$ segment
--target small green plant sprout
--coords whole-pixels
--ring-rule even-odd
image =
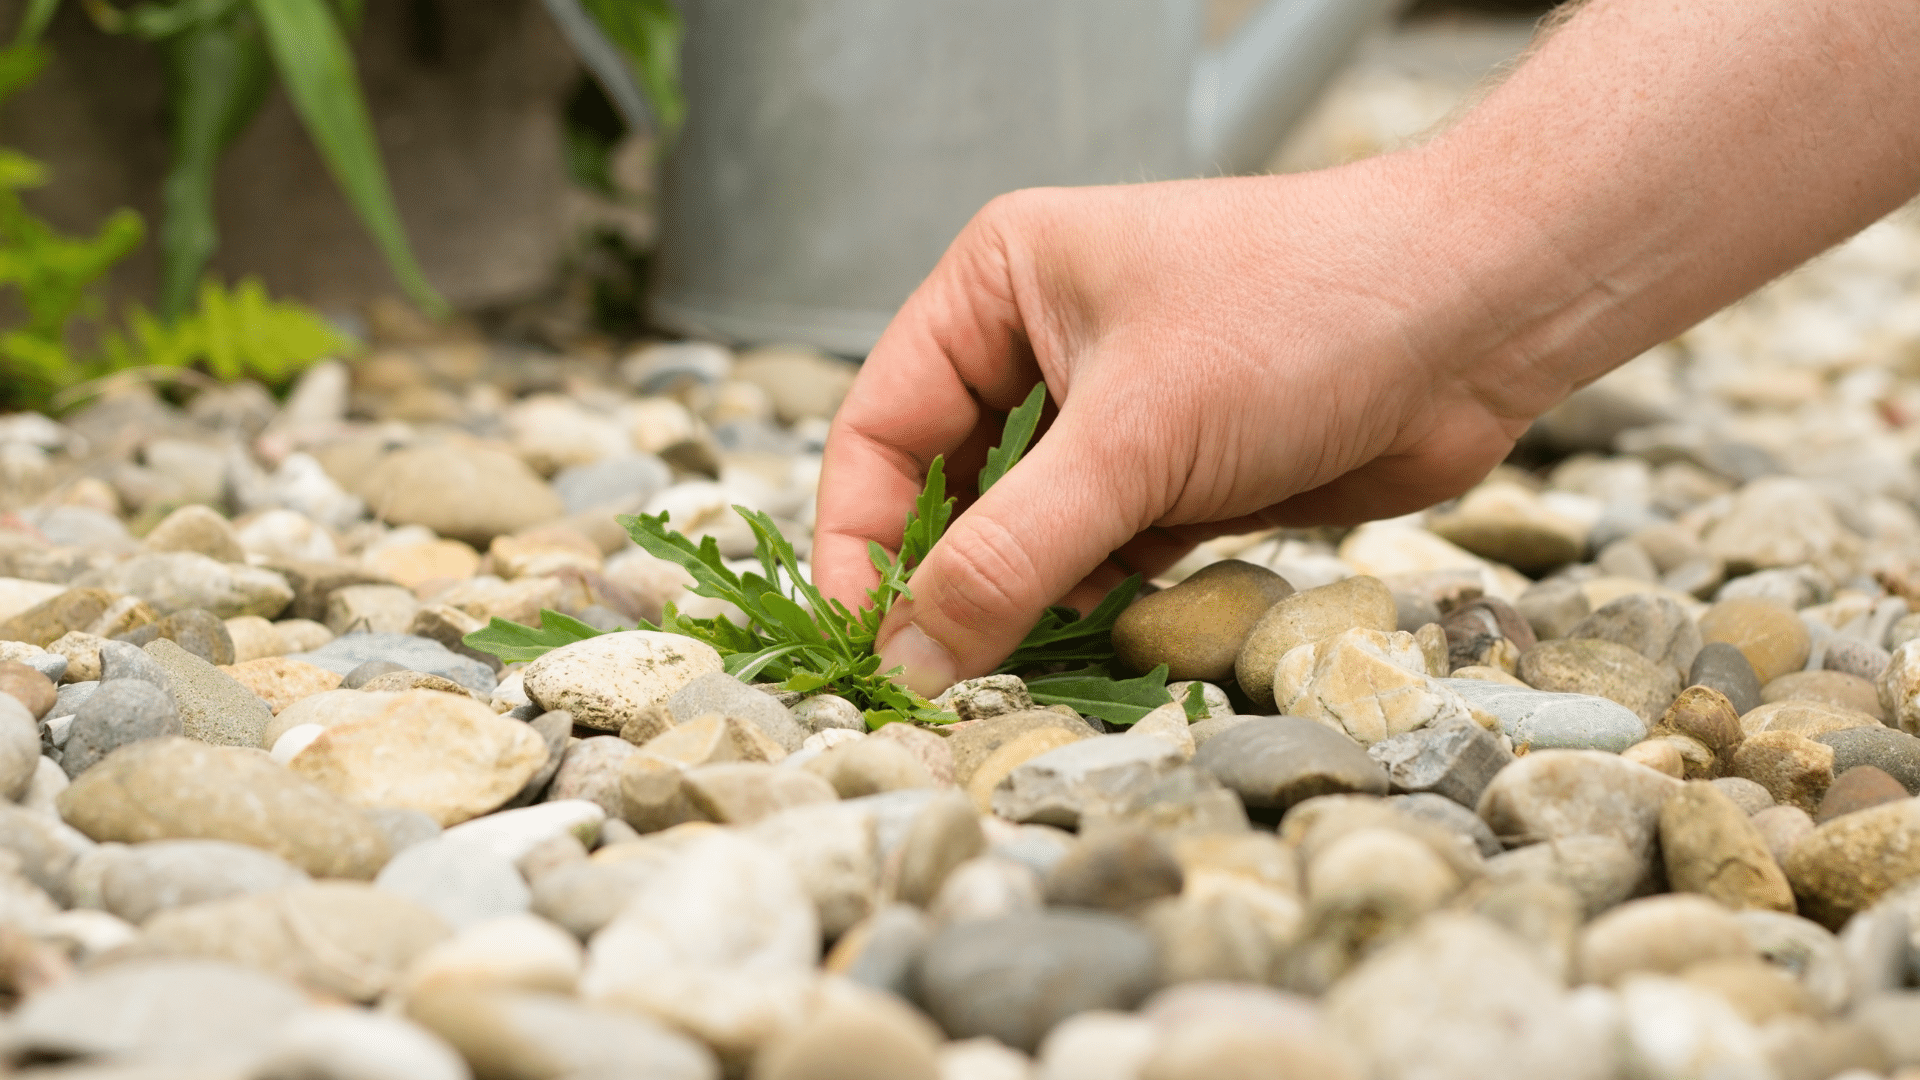
[[[726,565],[712,536],[697,543],[670,527],[667,514],[619,518],[639,547],[680,566],[693,578],[692,593],[732,604],[746,619],[738,625],[725,615],[693,619],[667,604],[659,626],[642,622],[641,628],[681,634],[707,643],[720,653],[726,671],[745,681],[778,682],[783,689],[806,694],[831,691],[861,707],[872,729],[891,722],[947,723],[958,718],[892,681],[873,649],[877,631],[896,598],[912,599],[908,579],[939,540],[952,516],[955,500],[947,496],[943,459],[936,457],[905,525],[897,554],[871,542],[868,554],[881,578],[858,611],[821,595],[802,574],[793,548],[765,513],[735,506],[755,535],[758,570],[737,573]],[[1141,587],[1137,574],[1115,588],[1085,618],[1069,607],[1051,607],[999,671],[1022,675],[1036,703],[1065,705],[1113,724],[1130,724],[1171,701],[1165,665],[1133,679],[1113,677],[1112,625]],[[465,637],[465,644],[510,662],[535,658],[549,650],[602,632],[559,613],[543,610],[539,629],[498,619]],[[1034,436],[1046,397],[1041,384],[1008,416],[1001,440],[978,477],[983,493],[1017,464]],[[1203,711],[1197,684],[1182,703],[1190,719]]]

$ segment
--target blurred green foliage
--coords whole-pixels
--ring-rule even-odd
[[[124,331],[99,326],[99,350],[80,357],[69,352],[68,337],[78,319],[98,317],[104,308],[94,288],[112,266],[140,245],[146,230],[139,215],[125,208],[111,215],[92,237],[66,236],[24,207],[20,192],[47,182],[44,165],[13,150],[0,149],[0,286],[16,289],[25,322],[0,334],[0,408],[48,408],[60,391],[96,377],[135,367],[179,368],[198,365],[226,381],[250,375],[270,384],[284,383],[313,360],[352,351],[356,346],[303,306],[271,301],[258,281],[244,281],[230,291],[210,279],[199,283],[196,308],[164,323],[136,305],[126,312]],[[28,84],[44,65],[47,56],[37,37],[46,20],[35,15],[53,6],[36,2],[15,41],[0,51],[0,99]]]

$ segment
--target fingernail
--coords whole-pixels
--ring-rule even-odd
[[[898,667],[903,670],[892,676],[893,680],[930,699],[957,682],[957,666],[948,650],[922,631],[916,624],[909,623],[891,637],[879,651],[882,672]]]

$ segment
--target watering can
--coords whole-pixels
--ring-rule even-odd
[[[1114,183],[1257,171],[1369,27],[1405,0],[1264,0],[1216,47],[1206,43],[1207,0],[684,0],[683,78],[688,111],[663,173],[651,309],[656,324],[681,333],[733,342],[797,342],[848,355],[863,355],[965,223],[993,196],[1023,187]]]

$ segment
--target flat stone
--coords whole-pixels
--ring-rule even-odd
[[[408,633],[420,604],[410,589],[394,584],[354,584],[336,589],[329,594],[323,623],[337,635],[355,632],[390,633]]]
[[[382,698],[378,711],[326,728],[287,762],[288,769],[360,807],[394,806],[420,810],[446,827],[498,808],[515,795],[547,760],[546,742],[524,723],[497,715],[469,697],[415,689]]]
[[[121,746],[144,739],[183,734],[182,721],[172,699],[164,692],[141,680],[125,679],[107,683],[81,703],[75,714],[59,762],[69,777],[76,777]]]
[[[1116,735],[1077,741],[1051,750],[1015,766],[992,792],[993,812],[1010,820],[1074,827],[1094,805],[1122,800],[1180,763],[1179,750],[1161,741]]]
[[[293,703],[311,695],[339,688],[342,675],[314,665],[282,656],[270,656],[224,667],[219,669],[268,705],[270,711],[276,715]]]
[[[313,884],[207,902],[163,912],[144,925],[140,948],[150,954],[241,963],[321,991],[354,1001],[372,1001],[395,985],[414,960],[450,935],[447,925],[436,915],[397,895],[357,882],[324,881]]]
[[[1592,921],[1582,932],[1578,947],[1578,969],[1581,980],[1611,985],[1636,972],[1674,974],[1702,961],[1749,956],[1751,947],[1742,925],[1730,910],[1702,896],[1675,894],[1634,899]]]
[[[1833,780],[1833,749],[1794,732],[1774,731],[1755,734],[1745,740],[1734,758],[1734,775],[1761,784],[1777,803],[1797,806],[1811,814],[1817,811],[1820,800]]]
[[[531,892],[512,861],[482,845],[443,836],[396,853],[374,880],[375,887],[408,899],[437,915],[455,932],[487,920],[525,913],[531,904]]]
[[[953,758],[955,782],[964,787],[969,786],[975,772],[985,760],[1003,746],[1036,729],[1052,728],[1076,738],[1089,738],[1099,733],[1084,721],[1050,710],[1027,710],[951,726],[947,742]]]
[[[133,843],[169,839],[227,839],[271,852],[316,877],[371,878],[389,857],[386,842],[378,830],[348,803],[252,751],[207,745],[179,737],[162,737],[125,745],[75,780],[56,800],[61,818],[95,840]]]
[[[618,732],[627,719],[652,705],[663,703],[700,676],[721,672],[720,656],[712,647],[682,636],[653,631],[628,631],[608,634],[558,648],[531,662],[523,672],[527,694],[544,710],[568,710],[582,726]],[[788,722],[799,735],[798,725],[788,717]],[[804,736],[792,740],[796,749]]]
[[[1092,1009],[1128,1009],[1153,990],[1157,960],[1152,939],[1128,920],[1087,911],[1019,915],[954,924],[939,932],[927,945],[917,975],[917,996],[951,1037],[992,1036],[1007,1045],[1031,1052],[1049,1030],[1065,1018]]]
[[[263,1066],[266,1075],[336,1077],[342,1080],[468,1080],[471,1074],[465,1061],[446,1043],[408,1020],[365,1010],[336,1008],[308,1010],[278,1028]]]
[[[1570,629],[1565,637],[1576,639],[1589,638],[1609,641],[1628,647],[1648,659],[1669,665],[1681,673],[1689,672],[1702,645],[1700,632],[1692,616],[1674,599],[1647,593],[1638,593],[1619,598],[1602,606]]]
[[[1785,867],[1804,915],[1836,931],[1854,914],[1870,906],[1891,888],[1920,874],[1920,802],[1906,798],[1831,819],[1793,847]]]
[[[99,907],[137,926],[164,911],[227,898],[261,893],[308,884],[308,875],[273,854],[253,847],[219,840],[164,840],[128,845],[102,845],[87,853],[74,868],[75,880],[88,883],[75,898],[76,906]]]
[[[606,815],[598,805],[584,800],[566,800],[501,811],[471,820],[447,829],[443,835],[448,839],[484,847],[500,857],[516,863],[537,847],[555,838],[567,836],[588,848],[598,842]]]
[[[411,670],[440,675],[469,689],[485,694],[491,693],[497,683],[492,669],[476,660],[453,653],[437,641],[407,634],[353,633],[340,636],[316,649],[289,654],[289,658],[317,666],[344,676],[368,661],[385,660]]]
[[[1727,643],[1738,649],[1749,663],[1762,686],[1780,676],[1804,667],[1811,649],[1811,634],[1792,609],[1766,600],[1728,599],[1714,604],[1698,620],[1703,643]]]
[[[1283,809],[1318,795],[1351,792],[1385,795],[1388,789],[1388,775],[1357,743],[1317,722],[1298,717],[1255,718],[1211,739],[1201,747],[1193,759],[1195,767],[1212,774],[1251,807]]]
[[[1183,764],[1163,773],[1149,785],[1131,790],[1119,798],[1101,800],[1085,809],[1079,826],[1083,834],[1116,827],[1143,828],[1168,837],[1200,834],[1244,832],[1249,826],[1245,807],[1238,795],[1223,785],[1209,772]]]
[[[108,569],[87,574],[75,584],[101,587],[113,593],[137,597],[162,615],[194,608],[205,609],[221,619],[249,614],[272,618],[291,603],[294,594],[284,578],[270,570],[237,563],[223,563],[196,553],[177,552],[137,555]]]
[[[273,717],[267,704],[213,665],[163,638],[147,645],[144,650],[165,672],[186,736],[218,745],[258,748]]]
[[[1787,701],[1810,701],[1871,715],[1878,721],[1885,721],[1885,715],[1876,687],[1871,680],[1840,670],[1790,672],[1772,681],[1762,688],[1762,701],[1768,704]]]
[[[697,1041],[645,1017],[611,1013],[556,994],[446,988],[408,999],[406,1015],[453,1046],[484,1077],[598,1077],[643,1076],[651,1080],[716,1080],[720,1071],[712,1053]],[[542,1073],[525,1071],[528,1063],[538,1064]]]
[[[383,455],[351,489],[387,521],[397,525],[423,525],[438,534],[483,547],[495,537],[559,518],[566,512],[563,501],[515,455],[472,443],[451,441],[406,447]]]
[[[1607,698],[1585,694],[1561,694],[1470,679],[1447,679],[1440,682],[1465,700],[1471,707],[1494,716],[1516,749],[1587,749],[1621,751],[1646,737],[1648,725],[1631,709]]]
[[[1145,672],[1162,663],[1169,665],[1169,679],[1221,681],[1233,674],[1235,660],[1259,619],[1276,603],[1295,592],[1285,578],[1264,567],[1232,558],[1207,565],[1171,588],[1143,597],[1123,611],[1113,628],[1114,649],[1121,663],[1134,671]]]
[[[1422,821],[1437,825],[1466,838],[1484,858],[1501,854],[1503,848],[1498,839],[1481,819],[1465,804],[1435,792],[1416,792],[1392,795],[1386,802],[1395,809]]]
[[[1397,630],[1398,614],[1391,591],[1376,578],[1363,575],[1290,595],[1266,610],[1249,634],[1235,662],[1235,674],[1241,689],[1259,706],[1271,705],[1275,670],[1286,653],[1299,645],[1310,644],[1350,629]]]
[[[1477,812],[1506,844],[1555,841],[1574,836],[1603,836],[1617,839],[1641,860],[1650,857],[1657,834],[1660,806],[1680,786],[1680,781],[1600,751],[1551,750],[1525,755],[1499,773],[1483,795]]]
[[[1522,942],[1487,920],[1463,914],[1444,914],[1426,920],[1407,935],[1368,958],[1326,997],[1326,1014],[1335,1034],[1362,1056],[1367,1075],[1459,1080],[1498,1076],[1512,1080],[1601,1080],[1614,1074],[1609,1029],[1583,1021],[1577,1006]]]
[[[1749,736],[1763,731],[1791,732],[1810,737],[1845,728],[1882,726],[1879,720],[1870,714],[1817,701],[1805,700],[1786,700],[1762,705],[1741,717],[1742,731]]]
[[[269,1048],[277,1030],[309,1005],[305,994],[290,982],[235,964],[195,960],[140,959],[104,966],[32,996],[10,1017],[9,1046],[15,1053],[53,1058],[116,1058],[179,1066],[179,1071],[150,1073],[161,1076],[243,1075]]]
[[[357,689],[367,692],[399,692],[414,689],[422,689],[464,696],[475,696],[465,688],[442,676],[402,669],[385,673],[362,681]]]
[[[1681,689],[1677,672],[1672,667],[1648,659],[1626,646],[1596,639],[1564,640],[1543,642],[1520,657],[1519,676],[1536,689],[1601,697],[1618,703],[1635,712],[1648,728],[1656,724]]]
[[[786,708],[772,697],[722,672],[714,671],[697,675],[665,698],[665,707],[675,724],[684,724],[711,713],[749,722],[790,753],[798,750],[808,733]]]
[[[1813,741],[1826,745],[1834,750],[1833,768],[1837,774],[1862,765],[1871,765],[1883,770],[1900,782],[1910,795],[1920,794],[1920,738],[1886,727],[1856,727],[1812,736]]]
[[[1872,765],[1861,765],[1840,772],[1821,800],[1814,821],[1821,825],[1840,816],[1909,797],[1904,787],[1888,773]]]
[[[1752,823],[1748,814],[1711,783],[1694,780],[1664,802],[1659,818],[1661,849],[1669,882],[1674,892],[1698,893],[1733,909],[1759,908],[1791,913],[1794,909],[1793,895],[1782,869],[1776,864],[1761,833]]]
[[[86,631],[114,602],[117,594],[106,589],[95,587],[78,587],[68,589],[40,602],[0,623],[0,640],[19,641],[42,647],[49,645],[71,631]]]
[[[682,782],[686,798],[705,820],[731,824],[749,824],[791,807],[834,801],[837,797],[832,786],[819,776],[801,770],[779,769],[762,763],[735,762],[703,766],[687,771]]]

